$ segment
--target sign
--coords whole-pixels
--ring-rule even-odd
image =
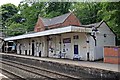
[[[118,48],[114,48],[115,51],[118,51]]]
[[[63,43],[71,43],[71,38],[64,38],[63,41]]]

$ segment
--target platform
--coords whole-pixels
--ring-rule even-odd
[[[6,79],[9,78],[1,73],[0,74],[0,80],[1,80],[4,78]]]
[[[90,67],[95,68],[106,70],[118,72],[120,72],[120,65],[116,64],[112,64],[100,62],[94,61],[96,62],[82,61],[76,61],[64,59],[52,58],[46,58],[31,56],[21,55],[13,54],[9,53],[11,54],[4,53],[0,53],[1,54],[3,54],[15,56],[27,58],[40,60],[45,61],[57,62],[58,63],[66,64],[80,66],[88,67],[92,68]]]

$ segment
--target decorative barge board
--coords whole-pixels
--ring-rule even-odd
[[[34,29],[35,33],[25,34],[17,36],[15,36],[3,39],[6,41],[15,41],[17,45],[17,54],[29,55],[43,57],[49,57],[60,58],[77,59],[75,58],[82,60],[88,60],[92,61],[100,59],[104,58],[103,57],[103,50],[104,46],[115,46],[115,39],[116,35],[114,33],[109,27],[106,23],[107,22],[102,21],[98,23],[86,25],[82,25],[77,18],[73,13],[68,13],[64,15],[63,15],[50,19],[42,18],[40,17],[37,22]]]

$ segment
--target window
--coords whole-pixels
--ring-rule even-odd
[[[107,37],[106,33],[105,35],[104,33],[104,37]]]
[[[80,36],[77,35],[73,36],[73,39],[79,39],[79,37]]]

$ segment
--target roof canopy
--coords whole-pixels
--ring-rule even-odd
[[[59,34],[70,32],[82,32],[91,33],[92,31],[92,29],[90,28],[81,27],[75,26],[68,26],[66,27],[58,28],[44,31],[40,32],[33,33],[29,34],[25,34],[17,36],[7,38],[3,39],[6,41],[10,41],[11,39],[11,41],[14,40],[22,39],[29,38],[37,37],[50,35]]]

